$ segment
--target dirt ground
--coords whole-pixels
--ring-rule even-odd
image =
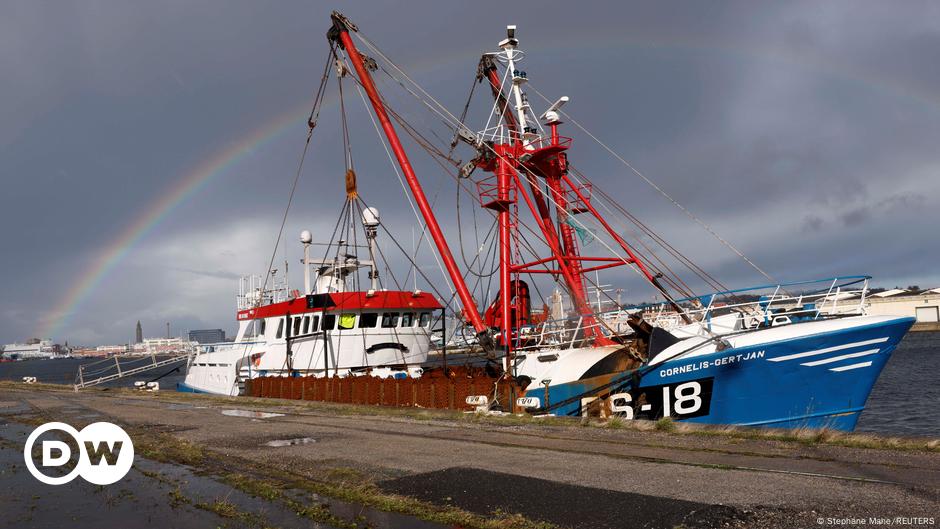
[[[165,435],[188,442],[213,455],[213,460],[237,462],[239,466],[278,471],[313,482],[345,475],[358,483],[365,480],[381,494],[400,496],[491,517],[515,512],[528,520],[564,527],[812,527],[874,525],[875,519],[887,519],[894,526],[931,527],[940,513],[940,453],[932,451],[860,448],[796,442],[563,425],[516,424],[511,422],[469,420],[453,415],[407,415],[367,409],[291,401],[209,397],[177,394],[135,394],[125,391],[28,390],[8,385],[0,387],[0,409],[28,409],[35,417],[78,425],[103,419],[126,427],[134,436]],[[258,416],[261,411],[279,415]]]

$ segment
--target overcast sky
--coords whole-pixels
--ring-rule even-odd
[[[308,1],[58,2],[7,1],[0,10],[0,343],[20,341],[52,328],[55,340],[75,344],[123,343],[132,340],[137,319],[147,336],[162,335],[170,321],[174,336],[193,328],[233,328],[235,277],[265,271],[305,135],[304,121],[328,51],[325,37],[331,9],[340,8],[376,44],[456,114],[462,109],[481,52],[493,49],[509,24],[517,24],[529,79],[548,97],[571,96],[567,111],[777,279],[790,280],[846,274],[874,274],[876,285],[939,287],[940,165],[940,5],[927,2],[648,3],[612,2],[433,2],[322,4]],[[629,209],[729,286],[760,284],[764,279],[571,126],[564,131],[576,139],[569,158]],[[332,227],[343,193],[336,87],[332,84],[285,233],[291,263],[301,256],[296,232],[307,227],[320,234]],[[408,245],[414,220],[360,101],[350,100],[353,149],[365,200],[380,207],[389,227]],[[173,203],[73,307],[67,299],[126,230],[219,154],[244,146],[196,191]],[[415,162],[431,195],[442,197],[436,205],[450,239],[455,240],[454,183],[426,159]],[[479,90],[468,123],[483,128],[487,92]],[[644,299],[635,277],[623,275],[630,296]],[[437,126],[413,104],[419,125]],[[533,94],[533,105],[540,114],[546,105]],[[388,95],[407,109],[406,95]],[[301,283],[298,266],[290,280]]]

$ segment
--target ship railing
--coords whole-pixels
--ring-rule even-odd
[[[117,355],[97,361],[80,365],[75,377],[74,386],[76,390],[145,372],[154,369],[185,361],[190,357],[191,349],[186,348],[175,351],[163,352],[159,355],[153,354],[142,356]]]
[[[247,275],[239,278],[236,299],[236,306],[239,311],[288,300],[291,295],[285,279],[278,281],[273,275],[267,284],[260,275]]]
[[[625,321],[638,313],[651,325],[674,332],[680,337],[699,335],[707,337],[741,331],[746,329],[865,314],[868,302],[869,276],[848,276],[807,281],[769,285],[717,292],[693,298],[679,299],[677,303],[692,322],[688,324],[672,305],[664,303],[629,306],[596,315],[588,325],[583,317],[548,320],[537,325],[524,327],[514,334],[514,350],[520,353],[547,348],[564,349],[581,347],[590,344],[592,336],[601,333],[606,336],[627,335],[633,332]]]
[[[606,335],[612,334],[609,324],[599,322],[595,318],[591,324],[586,323],[584,317],[548,320],[537,325],[524,327],[514,335],[514,350],[520,352],[549,349],[568,349],[582,347],[592,342],[592,337],[598,333]]]
[[[677,300],[685,315],[707,330],[705,334],[728,332],[754,326],[769,326],[811,320],[825,319],[866,313],[870,276],[845,276],[723,291],[696,297]],[[679,314],[667,303],[632,306],[627,310],[640,310],[649,323],[668,330],[686,325]],[[735,322],[726,321],[713,325],[712,319],[729,314],[736,314]]]
[[[214,352],[218,349],[228,349],[240,346],[252,345],[262,343],[266,343],[262,340],[255,340],[253,341],[227,341],[210,343],[198,344],[195,348],[195,353],[209,353]]]

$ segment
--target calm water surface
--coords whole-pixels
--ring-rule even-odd
[[[865,410],[860,417],[856,431],[931,437],[940,437],[940,414],[936,413],[940,397],[940,332],[918,332],[908,334],[893,354],[872,391]]]
[[[857,431],[895,435],[940,437],[940,414],[935,412],[940,399],[940,333],[933,332],[908,333],[893,355],[876,384],[857,425]],[[0,364],[0,379],[20,380],[24,376],[35,376],[41,382],[72,384],[79,365],[96,361],[91,359],[62,359],[58,360],[37,360]],[[164,375],[159,381],[164,390],[175,390],[176,383],[183,380],[182,368],[178,371],[167,373],[174,368],[170,366],[137,376],[111,382],[104,385],[114,387],[132,387],[135,380],[149,381]]]
[[[86,365],[100,362],[102,359],[86,359],[72,358],[70,359],[40,360],[31,360],[16,362],[0,363],[0,380],[21,380],[25,376],[35,376],[39,382],[62,384],[73,384],[80,365]],[[160,368],[147,372],[102,384],[105,387],[133,387],[134,381],[150,381],[164,376],[158,380],[162,389],[175,390],[177,382],[182,382],[184,375],[185,363],[181,363],[177,366],[173,365]],[[142,365],[146,360],[142,360],[131,367]],[[122,367],[126,366],[122,359]],[[100,364],[101,368],[106,364]]]

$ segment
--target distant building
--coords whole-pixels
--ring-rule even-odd
[[[913,330],[940,330],[940,287],[927,290],[915,291],[903,289],[893,289],[872,294],[866,299],[867,313],[874,315],[909,316],[916,318],[916,322]],[[837,301],[838,308],[848,307],[859,304],[858,296],[848,294],[843,296],[833,296]]]
[[[193,343],[178,337],[176,338],[148,338],[143,341],[144,348],[147,354],[161,354],[192,351],[193,347]]]
[[[96,347],[96,356],[109,356],[118,354],[122,354],[127,353],[128,349],[127,345],[105,345]]]
[[[72,349],[71,354],[78,357],[106,357],[110,354],[106,351],[100,351],[95,347],[79,347]]]
[[[143,336],[141,323],[138,319],[138,321],[136,325],[136,339],[135,344],[139,344],[143,342]]]
[[[51,358],[57,356],[60,351],[60,346],[49,340],[30,339],[24,344],[8,344],[3,347],[4,355],[8,357],[25,359],[36,358]]]
[[[213,343],[220,343],[225,341],[225,331],[221,329],[206,329],[204,330],[193,330],[189,331],[189,340],[195,342],[202,344]]]

